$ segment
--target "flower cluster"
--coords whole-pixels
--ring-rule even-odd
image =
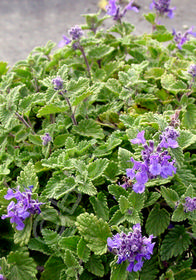
[[[42,137],[43,143],[42,141],[42,145],[46,146],[52,139],[50,135],[48,134],[50,133],[44,133],[46,134]]]
[[[170,0],[159,0],[157,1],[153,0],[153,1],[150,6],[150,10],[151,9],[154,7],[158,15],[162,16],[166,14],[169,18],[173,18],[173,10],[175,10],[175,6],[174,8],[169,8],[170,2]]]
[[[54,84],[54,89],[57,90],[59,90],[63,88],[63,82],[62,78],[58,77],[54,78],[52,81],[53,86]]]
[[[145,183],[150,179],[158,178],[156,176],[160,176],[163,178],[167,178],[177,172],[174,166],[175,161],[169,161],[171,158],[167,150],[163,150],[163,148],[177,148],[179,143],[175,140],[179,136],[179,132],[172,127],[167,127],[164,132],[160,136],[160,141],[159,145],[155,148],[154,141],[150,140],[148,145],[144,137],[144,131],[138,133],[136,138],[130,141],[134,144],[143,144],[144,149],[141,153],[143,161],[135,161],[132,157],[130,161],[134,163],[133,168],[126,170],[127,177],[131,179],[131,180],[135,178],[136,182],[133,186],[133,190],[137,193],[143,193],[145,190]]]
[[[63,37],[63,40],[60,41],[58,45],[58,47],[60,47],[61,48],[70,43],[73,41],[79,41],[82,36],[83,36],[83,32],[81,28],[80,27],[76,25],[77,26],[72,27],[68,32],[71,37],[71,39],[65,36],[66,35],[61,36]]]
[[[31,214],[41,214],[40,205],[44,203],[39,203],[38,200],[35,200],[31,198],[32,194],[32,190],[33,186],[29,186],[29,189],[25,189],[25,191],[24,192],[20,192],[18,187],[15,191],[14,193],[12,189],[8,189],[7,194],[3,197],[8,200],[13,199],[13,198],[17,200],[17,202],[11,201],[7,208],[7,215],[2,215],[1,219],[10,218],[10,222],[13,223],[17,224],[16,229],[18,230],[22,230],[25,226],[23,222],[26,218],[30,217]]]
[[[129,232],[127,235],[123,232],[120,234],[118,233],[111,238],[107,238],[107,244],[110,251],[116,254],[117,254],[118,258],[117,263],[120,264],[124,261],[128,260],[129,264],[130,263],[127,269],[129,272],[141,270],[141,269],[143,265],[143,258],[146,259],[150,259],[155,243],[152,243],[152,239],[155,236],[151,235],[150,234],[149,238],[145,237],[142,236],[140,223],[133,226],[133,232]]]
[[[192,211],[196,210],[196,197],[193,198],[187,197],[185,199],[184,207],[184,211],[187,212],[194,212]]]
[[[182,45],[188,41],[189,41],[188,35],[192,35],[196,37],[196,32],[193,32],[193,28],[194,28],[193,26],[189,29],[183,34],[180,32],[176,32],[174,28],[173,31],[172,35],[174,36],[174,41],[177,43],[177,47],[180,49],[182,49]]]
[[[196,65],[191,65],[188,71],[188,73],[192,75],[193,79],[194,78],[196,77]]]
[[[122,17],[124,17],[127,11],[128,10],[132,10],[136,12],[139,12],[138,8],[134,6],[133,5],[134,0],[130,1],[130,2],[123,10],[122,12],[121,9],[119,5],[116,5],[116,0],[109,0],[109,4],[106,6],[107,14],[113,17],[114,20],[119,21],[120,21]]]

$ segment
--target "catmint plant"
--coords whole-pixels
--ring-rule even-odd
[[[63,80],[59,77],[54,78],[52,81],[53,86],[54,84],[54,89],[57,90],[59,90],[63,88]]]
[[[124,9],[122,11],[120,5],[117,5],[117,0],[109,0],[109,4],[106,6],[107,14],[113,17],[113,20],[117,21],[121,21],[121,20],[125,15],[128,10],[132,10],[136,12],[139,12],[138,8],[133,5],[133,0],[127,5],[126,5]]]
[[[145,190],[145,185],[148,181],[148,180],[157,178],[158,175],[163,178],[167,178],[175,173],[176,173],[175,161],[170,161],[171,157],[168,151],[163,149],[172,148],[177,148],[179,143],[175,140],[180,136],[178,131],[171,127],[167,127],[164,132],[160,136],[160,142],[156,148],[154,144],[154,141],[150,140],[148,145],[144,137],[145,131],[139,132],[136,138],[131,140],[131,143],[136,144],[143,144],[144,149],[141,153],[143,161],[135,161],[132,156],[130,160],[133,164],[133,168],[126,169],[126,176],[132,180],[135,179],[136,181],[133,185],[133,190],[137,193],[143,193]]]
[[[141,224],[137,224],[133,226],[133,231],[132,231],[127,234],[123,232],[119,234],[120,233],[118,233],[111,238],[107,238],[107,243],[109,250],[118,256],[118,258],[117,263],[120,264],[124,261],[128,260],[129,264],[127,268],[128,272],[136,271],[134,272],[141,270],[142,267],[145,259],[149,260],[151,257],[155,243],[152,243],[153,235],[150,235],[148,239],[145,235],[143,238],[141,231]]]
[[[16,224],[16,229],[19,230],[23,230],[25,226],[24,222],[26,218],[30,217],[32,215],[41,213],[40,205],[44,204],[37,201],[39,200],[36,200],[32,199],[32,190],[33,186],[29,186],[28,189],[26,187],[25,191],[21,192],[18,187],[14,192],[12,189],[8,189],[7,194],[3,197],[7,200],[16,199],[17,202],[16,202],[12,200],[8,206],[7,209],[7,215],[2,215],[1,219],[10,218],[10,222]]]
[[[193,32],[193,28],[194,28],[193,26],[190,28],[183,34],[180,32],[176,32],[174,28],[173,31],[172,35],[174,36],[174,40],[176,43],[178,48],[181,50],[183,45],[188,41],[189,41],[188,35],[192,35],[192,36],[196,37],[196,32]]]
[[[1,273],[0,276],[0,280],[4,280],[4,277]],[[0,269],[1,271],[1,266]]]

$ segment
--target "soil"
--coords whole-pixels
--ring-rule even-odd
[[[62,34],[66,35],[68,30],[73,26],[77,24],[79,25],[84,23],[84,19],[80,14],[95,13],[98,11],[98,0],[0,0],[0,61],[7,61],[9,65],[13,65],[16,61],[25,59],[33,48],[37,46],[45,45],[47,41],[51,40],[57,43],[61,40]],[[161,20],[161,23],[166,25],[170,31],[173,27],[178,31],[195,25],[195,32],[196,30],[196,0],[171,0],[171,7],[176,7],[174,19],[165,18]],[[139,34],[151,32],[151,25],[143,18],[142,14],[150,12],[149,7],[152,0],[134,0],[140,7],[139,15],[132,11],[127,12],[126,20],[127,20],[136,26],[135,34]],[[112,25],[112,19],[109,19],[105,24],[106,27]],[[103,10],[102,15],[106,14]]]

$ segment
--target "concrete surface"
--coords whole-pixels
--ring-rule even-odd
[[[12,66],[16,61],[25,59],[33,48],[37,46],[45,45],[47,41],[51,40],[57,43],[61,40],[62,33],[66,35],[71,26],[84,23],[84,18],[79,15],[89,13],[94,13],[98,11],[98,7],[97,6],[98,0],[0,0],[0,61],[6,61]],[[196,0],[171,0],[171,7],[177,6],[176,7],[175,15],[173,19],[166,18],[161,21],[172,31],[173,26],[176,30],[181,30],[186,27],[195,26],[195,32],[196,30]],[[149,12],[149,4],[153,1],[149,0],[134,0],[140,7],[140,13],[138,14],[128,10],[126,19],[136,26],[135,34],[140,34],[151,31],[151,26],[143,19],[142,14]],[[108,19],[106,23],[106,27],[112,24],[112,20]]]

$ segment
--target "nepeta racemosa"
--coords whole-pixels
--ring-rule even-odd
[[[134,164],[133,167],[126,170],[127,177],[131,179],[135,179],[137,181],[133,185],[133,190],[137,193],[143,193],[145,190],[145,185],[149,179],[154,179],[158,176],[163,178],[167,178],[175,173],[176,173],[176,168],[174,165],[175,161],[170,161],[171,157],[166,149],[169,148],[178,148],[178,143],[176,140],[180,133],[172,127],[167,127],[164,132],[160,136],[160,142],[156,148],[154,144],[154,141],[150,140],[148,145],[144,137],[144,131],[138,133],[136,138],[130,141],[134,144],[142,144],[144,149],[141,153],[143,161],[135,161],[132,157],[130,161]]]
[[[109,238],[107,239],[107,243],[109,250],[118,256],[118,258],[117,263],[120,264],[124,261],[128,260],[129,264],[130,265],[126,268],[129,272],[142,270],[140,269],[142,268],[144,261],[142,260],[147,259],[148,261],[151,257],[155,243],[152,243],[153,235],[150,235],[149,238],[145,237],[142,236],[140,223],[133,226],[133,231],[126,234],[123,232],[119,234],[120,233],[118,233],[112,237],[114,238]]]
[[[172,35],[174,36],[174,40],[176,43],[178,48],[181,49],[182,49],[182,46],[188,41],[189,41],[188,35],[192,35],[192,36],[196,37],[196,32],[193,32],[193,28],[194,28],[193,26],[189,29],[183,34],[180,32],[176,32],[174,28],[173,31]]]
[[[114,20],[119,21],[120,21],[122,17],[124,17],[126,13],[128,10],[132,10],[136,12],[140,12],[139,11],[134,5],[133,7],[133,3],[134,1],[132,0],[121,12],[121,8],[119,4],[118,6],[116,3],[118,1],[114,0],[110,0],[108,6],[106,6],[107,14],[113,17]]]
[[[54,78],[52,81],[53,86],[54,84],[54,89],[57,90],[59,90],[63,88],[63,80],[59,77]]]
[[[36,200],[32,199],[32,190],[33,186],[29,186],[27,190],[27,187],[24,192],[21,192],[18,186],[14,193],[13,189],[8,189],[7,194],[3,197],[7,200],[14,199],[18,202],[11,201],[7,208],[7,215],[2,215],[1,219],[10,218],[10,222],[16,224],[16,228],[17,230],[21,230],[25,227],[24,220],[29,217],[33,214],[40,214],[41,212],[40,205],[44,204],[37,201],[39,200]]]
[[[191,65],[188,71],[188,72],[193,78],[194,80],[196,76],[196,65],[194,64],[195,65]]]
[[[150,10],[151,9],[154,7],[158,16],[164,16],[166,14],[169,18],[173,18],[174,14],[173,15],[173,10],[175,10],[175,6],[174,8],[169,8],[170,4],[171,1],[169,0],[159,0],[157,1],[153,0],[153,1],[150,6]]]

